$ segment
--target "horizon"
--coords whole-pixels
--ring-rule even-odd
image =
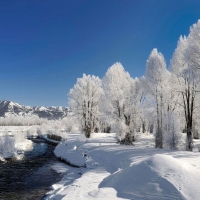
[[[75,1],[71,0],[67,1],[62,0],[58,2],[52,1],[28,1],[22,0],[9,2],[1,1],[0,12],[1,21],[0,22],[0,61],[1,71],[0,76],[1,94],[1,100],[5,99],[11,101],[28,106],[61,106],[68,107],[67,101],[67,95],[69,91],[74,85],[78,78],[82,77],[83,73],[97,76],[102,78],[106,72],[108,68],[116,62],[121,62],[126,71],[130,73],[131,77],[140,77],[145,74],[146,61],[153,48],[157,48],[164,56],[168,67],[173,53],[176,47],[180,35],[188,35],[190,27],[200,19],[200,2],[196,0],[185,2],[180,0],[174,1],[145,0],[139,1],[129,1],[117,0],[105,1],[79,0]]]

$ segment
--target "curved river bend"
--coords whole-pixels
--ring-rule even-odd
[[[32,149],[24,154],[23,160],[11,160],[6,163],[0,162],[0,200],[41,200],[50,189],[51,185],[57,182],[61,179],[63,175],[56,172],[50,167],[55,163],[59,163],[58,159],[54,156],[53,151],[55,146],[45,143],[45,141],[41,139],[33,139],[34,144]]]

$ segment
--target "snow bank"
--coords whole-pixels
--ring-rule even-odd
[[[88,140],[79,134],[69,134],[69,136],[68,140],[57,145],[57,146],[54,151],[54,154],[59,158],[65,161],[69,164],[73,166],[80,167],[84,167],[85,165],[85,148],[83,148],[84,143]]]
[[[98,184],[107,176],[110,174],[103,169],[99,168],[95,170],[91,170],[83,174],[84,175],[80,178],[75,180],[72,185],[68,186],[64,188],[64,192],[65,196],[61,199],[64,200],[70,199],[77,200],[89,200],[96,199],[100,200],[104,199],[111,200],[119,200],[123,198],[118,198],[116,195],[116,190],[115,190],[112,188],[98,188]],[[81,187],[81,191],[80,189]]]
[[[199,199],[200,195],[199,185],[200,175],[200,171],[198,170],[193,166],[185,162],[172,157],[173,156],[163,155],[154,155],[150,161],[151,168],[156,172],[162,177],[163,177],[171,183],[185,198],[189,200],[190,199],[192,200]]]
[[[72,199],[76,200],[81,199],[106,199],[110,200],[117,199],[134,199],[149,200],[176,199],[199,200],[200,192],[198,189],[198,185],[200,178],[200,156],[199,152],[176,151],[151,148],[153,143],[152,136],[148,134],[139,136],[137,141],[134,146],[118,145],[114,143],[107,143],[111,138],[105,139],[109,136],[98,135],[98,133],[96,138],[94,134],[90,140],[84,138],[79,135],[73,136],[66,141],[57,146],[54,153],[58,156],[66,160],[70,163],[74,163],[80,166],[84,166],[87,168],[77,168],[82,176],[78,177],[77,173],[66,171],[67,175],[58,183],[53,186],[53,190],[50,195],[45,199]],[[114,142],[114,137],[112,139]],[[76,176],[77,178],[73,180]]]
[[[133,165],[125,169],[119,171],[106,178],[100,185],[100,187],[110,187],[115,188],[118,192],[118,196],[122,196],[127,198],[144,199],[185,199],[198,200],[200,195],[199,187],[200,173],[195,167],[171,156],[167,155],[156,154],[150,158],[137,164],[133,164]]]
[[[84,167],[85,165],[85,158],[83,152],[83,150],[79,149],[78,150],[76,145],[69,145],[62,143],[60,143],[56,148],[54,151],[54,154],[59,158],[65,161],[69,164],[73,166],[80,167]]]
[[[69,164],[73,166],[80,167],[85,167],[86,165],[86,160],[89,159],[88,154],[87,148],[89,145],[96,146],[107,145],[112,144],[116,144],[116,134],[95,133],[93,133],[91,138],[86,138],[79,134],[77,134],[71,133],[73,134],[69,134],[69,136],[68,140],[59,144],[54,151],[54,154],[59,158],[65,161]]]
[[[23,156],[24,151],[29,150],[33,147],[33,142],[27,139],[26,140],[27,134],[26,132],[18,131],[12,133],[12,136],[9,135],[8,132],[4,132],[1,136],[0,134],[0,160],[5,161],[4,159],[8,159],[14,157],[17,159],[21,159]]]
[[[16,149],[21,151],[21,150],[25,151],[26,150],[31,150],[33,147],[33,142],[30,140],[26,139],[22,142],[16,143],[15,146]]]
[[[77,200],[90,200],[95,199],[100,200],[104,199],[111,200],[116,200],[125,199],[123,198],[118,198],[116,194],[117,193],[115,189],[111,188],[99,188],[98,186],[101,181],[111,173],[106,172],[103,168],[96,168],[98,169],[86,171],[82,176],[77,177],[75,176],[78,176],[73,172],[72,172],[67,175],[58,183],[53,185],[53,187],[54,191],[48,195],[45,199],[48,200],[52,199],[53,200],[66,200],[70,199]],[[71,184],[68,184],[69,179],[74,178],[76,177],[76,178]]]
[[[118,193],[116,194],[120,197],[125,197],[131,199],[179,199],[198,200],[200,195],[199,187],[198,185],[200,178],[200,172],[195,168],[193,166],[171,156],[167,155],[156,154],[150,158],[137,164],[134,164],[129,167],[120,170],[104,179],[104,180],[100,185],[101,188],[108,187],[114,188]]]

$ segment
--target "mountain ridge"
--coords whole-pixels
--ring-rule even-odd
[[[67,107],[59,106],[58,107],[54,106],[49,107],[41,106],[33,106],[35,107],[21,105],[15,102],[7,100],[0,100],[0,117],[4,117],[15,116],[29,116],[36,115],[41,118],[52,119],[61,119],[67,116],[70,111],[71,110]]]

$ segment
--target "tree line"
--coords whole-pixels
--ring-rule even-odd
[[[197,23],[190,27],[190,31],[188,36],[180,36],[177,46],[170,61],[170,65],[167,69],[165,58],[157,49],[153,49],[146,62],[146,70],[144,76],[137,78],[133,78],[125,70],[121,63],[117,62],[110,67],[102,79],[96,76],[83,74],[83,78],[78,78],[77,82],[68,94],[69,100],[69,104],[74,114],[78,120],[86,137],[90,137],[92,132],[106,132],[115,131],[118,135],[119,141],[124,144],[131,144],[135,139],[135,132],[140,130],[143,132],[150,131],[155,133],[155,148],[161,148],[168,146],[173,149],[177,148],[182,132],[186,132],[186,150],[192,150],[193,146],[193,137],[198,138],[199,134],[198,129],[200,125],[200,104],[199,106],[200,79],[200,19]]]

